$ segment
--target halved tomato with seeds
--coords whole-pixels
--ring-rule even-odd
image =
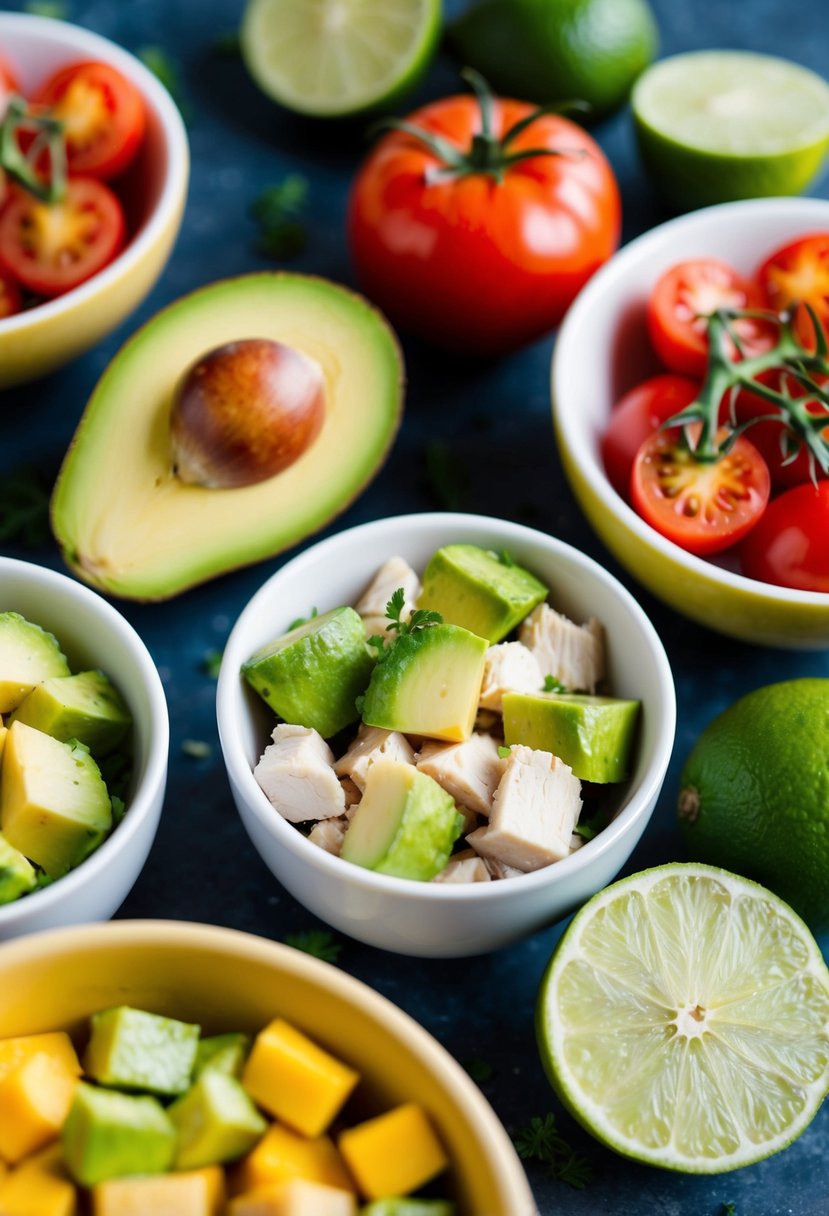
[[[141,143],[145,127],[144,103],[139,92],[131,82],[107,63],[85,62],[61,69],[40,90],[34,100],[62,123],[70,173],[109,179],[121,173],[133,159]]]

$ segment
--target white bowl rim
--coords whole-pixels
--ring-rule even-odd
[[[108,620],[142,672],[150,706],[150,725],[145,773],[121,820],[97,849],[76,867],[47,886],[0,907],[0,932],[23,924],[34,912],[46,912],[68,900],[103,873],[114,856],[129,849],[166,778],[170,733],[168,708],[160,676],[147,647],[135,629],[117,609],[95,592],[66,575],[47,567],[0,555],[0,590],[4,572],[31,576],[40,581],[45,592],[56,599],[71,596]]]
[[[12,333],[24,329],[34,321],[46,320],[83,305],[98,292],[130,272],[157,240],[186,191],[189,175],[189,146],[185,126],[179,110],[169,93],[137,57],[101,35],[70,22],[32,14],[0,12],[0,40],[5,33],[31,34],[43,40],[66,46],[68,56],[75,53],[108,62],[128,76],[158,113],[168,151],[167,171],[159,198],[142,229],[110,264],[70,291],[6,318],[0,319],[0,333]]]
[[[313,544],[270,576],[245,606],[230,633],[221,664],[217,690],[217,716],[220,740],[227,769],[246,797],[248,806],[268,833],[331,879],[350,880],[370,890],[426,901],[440,897],[452,902],[472,899],[493,902],[513,896],[518,882],[526,893],[555,881],[555,875],[574,875],[590,867],[645,814],[661,788],[672,752],[676,725],[676,697],[671,668],[661,640],[642,608],[628,590],[596,561],[564,541],[526,526],[490,516],[448,512],[423,512],[384,518],[357,525]],[[244,682],[239,670],[245,654],[241,643],[249,620],[258,614],[259,604],[270,599],[272,587],[338,547],[343,538],[364,537],[369,548],[373,532],[389,528],[437,528],[450,537],[453,529],[479,529],[482,541],[492,531],[504,542],[517,541],[543,548],[589,570],[608,593],[622,600],[644,635],[653,657],[662,703],[653,754],[641,788],[604,829],[575,852],[551,865],[509,881],[468,884],[431,884],[385,875],[348,863],[318,847],[275,811],[253,776],[239,740],[234,702]]]
[[[635,238],[619,250],[610,261],[600,268],[581,291],[565,317],[556,340],[551,369],[553,415],[560,433],[565,436],[567,449],[610,515],[615,515],[643,544],[715,586],[727,585],[747,595],[776,602],[829,609],[829,594],[782,587],[762,582],[726,569],[684,550],[651,528],[614,490],[583,429],[573,426],[572,413],[567,411],[557,387],[568,351],[570,333],[581,325],[608,285],[624,277],[631,264],[667,239],[679,238],[688,230],[703,230],[725,215],[774,214],[789,209],[794,217],[803,216],[805,236],[808,224],[829,230],[829,200],[797,197],[771,197],[736,201],[714,205],[672,218]]]

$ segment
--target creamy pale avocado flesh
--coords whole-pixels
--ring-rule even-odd
[[[135,1096],[100,1088],[81,1082],[76,1088],[72,1105],[61,1132],[63,1158],[72,1177],[80,1184],[89,1187],[111,1178],[134,1174],[149,1175],[163,1173],[173,1168],[176,1140],[175,1126],[158,1100],[149,1096]]]
[[[160,600],[227,570],[269,557],[319,529],[356,497],[381,464],[398,427],[402,398],[402,362],[392,331],[366,300],[324,280],[292,274],[260,274],[219,282],[181,299],[152,319],[117,354],[92,394],[60,473],[52,501],[52,525],[67,561],[86,581],[123,597]],[[269,480],[236,489],[211,489],[185,484],[176,477],[171,462],[169,417],[175,386],[186,369],[208,351],[231,341],[258,337],[276,340],[302,352],[321,365],[326,387],[326,418],[320,435],[293,465]]]
[[[69,676],[70,668],[57,640],[53,635],[15,612],[0,612],[0,713],[5,714],[15,709],[37,684],[50,677]]]
[[[188,1091],[168,1107],[168,1113],[176,1127],[177,1137],[175,1168],[181,1170],[199,1169],[209,1165],[234,1161],[250,1150],[267,1130],[267,1124],[238,1080],[221,1071],[207,1069],[195,1082]]]
[[[509,634],[548,593],[548,588],[530,572],[517,565],[505,554],[499,555],[470,544],[453,544],[437,550],[426,567],[418,607],[439,610],[445,622],[459,625],[494,644]]]
[[[553,753],[571,767],[575,775],[583,780],[599,783],[620,782],[627,777],[633,739],[640,707],[640,701],[576,694],[540,694],[506,693],[503,699],[503,718],[506,745],[518,744]]]
[[[120,695],[104,673],[95,670],[45,680],[31,691],[11,716],[10,722],[19,721],[63,741],[77,739],[86,745],[95,756],[104,756],[113,751],[123,740],[131,724],[131,716]]]
[[[164,1096],[183,1094],[187,1090],[195,1061],[200,1030],[199,1026],[126,1006],[119,1006],[94,1014],[91,1020],[91,1035],[83,1060],[85,1073],[101,1083],[126,1089],[141,1089]]]

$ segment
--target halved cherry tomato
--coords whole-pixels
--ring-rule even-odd
[[[762,515],[769,498],[770,480],[765,462],[750,442],[740,436],[728,454],[713,463],[699,463],[675,432],[658,431],[644,441],[637,454],[631,477],[631,502],[640,516],[660,533],[686,550],[697,555],[708,555],[722,550],[742,539]]]
[[[829,480],[816,485],[809,483],[790,489],[771,502],[759,522],[744,541],[740,552],[741,568],[748,577],[789,588],[829,593]]]
[[[63,124],[70,173],[109,179],[121,173],[133,159],[141,143],[145,127],[145,111],[141,95],[132,83],[108,64],[97,62],[85,62],[61,69],[40,89],[34,100],[48,108]]]
[[[802,238],[775,251],[760,267],[757,276],[770,307],[777,311],[787,308],[795,302],[809,302],[829,336],[829,233],[817,233]],[[798,309],[796,324],[798,336],[805,345],[814,349],[814,332],[813,325],[805,309]]]
[[[810,460],[808,450],[802,445],[793,460],[790,455],[797,445],[795,437],[782,421],[764,421],[753,424],[746,434],[762,455],[769,469],[773,488],[779,490],[829,476]],[[737,396],[735,403],[735,415],[738,424],[775,413],[775,405],[752,393],[742,389]],[[781,371],[774,369],[757,377],[779,391],[781,380]],[[803,390],[791,377],[787,377],[787,390],[793,398],[804,397]],[[829,410],[817,401],[807,404],[808,411],[814,415],[829,414]],[[829,418],[826,429],[821,433],[829,444]]]
[[[36,294],[51,297],[65,293],[94,275],[112,261],[124,244],[126,229],[124,215],[120,202],[108,187],[92,178],[69,179],[65,199],[53,204],[42,203],[23,190],[15,189],[10,201],[0,215],[0,263],[25,287]]]
[[[751,309],[765,307],[765,301],[759,286],[744,278],[724,262],[711,258],[680,262],[662,275],[651,292],[647,312],[648,331],[656,353],[670,370],[692,376],[704,376],[707,362],[707,317],[719,308]],[[772,347],[775,335],[773,327],[761,320],[741,319],[734,327],[747,354],[757,354]]]
[[[13,94],[20,92],[20,87],[15,73],[6,59],[0,56],[0,121],[4,117],[7,107],[9,97]]]
[[[672,416],[678,413],[694,400],[699,388],[699,382],[672,373],[652,377],[628,391],[613,408],[601,445],[601,452],[608,479],[619,494],[627,500],[629,493],[631,472],[637,452],[644,440]]]
[[[19,312],[22,306],[21,294],[18,286],[14,279],[0,268],[0,321]]]

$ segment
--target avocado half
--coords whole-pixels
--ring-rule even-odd
[[[401,422],[404,365],[395,335],[380,313],[360,296],[324,279],[289,273],[262,273],[217,282],[184,297],[158,313],[121,348],[100,380],[82,416],[58,476],[51,503],[52,528],[68,565],[86,582],[112,595],[139,600],[163,600],[230,570],[268,558],[317,531],[353,501],[381,467]],[[326,415],[320,434],[292,466],[256,485],[217,489],[185,484],[174,473],[170,442],[170,414],[174,392],[183,373],[206,352],[227,343],[248,338],[269,338],[300,350],[321,365],[326,385]]]

